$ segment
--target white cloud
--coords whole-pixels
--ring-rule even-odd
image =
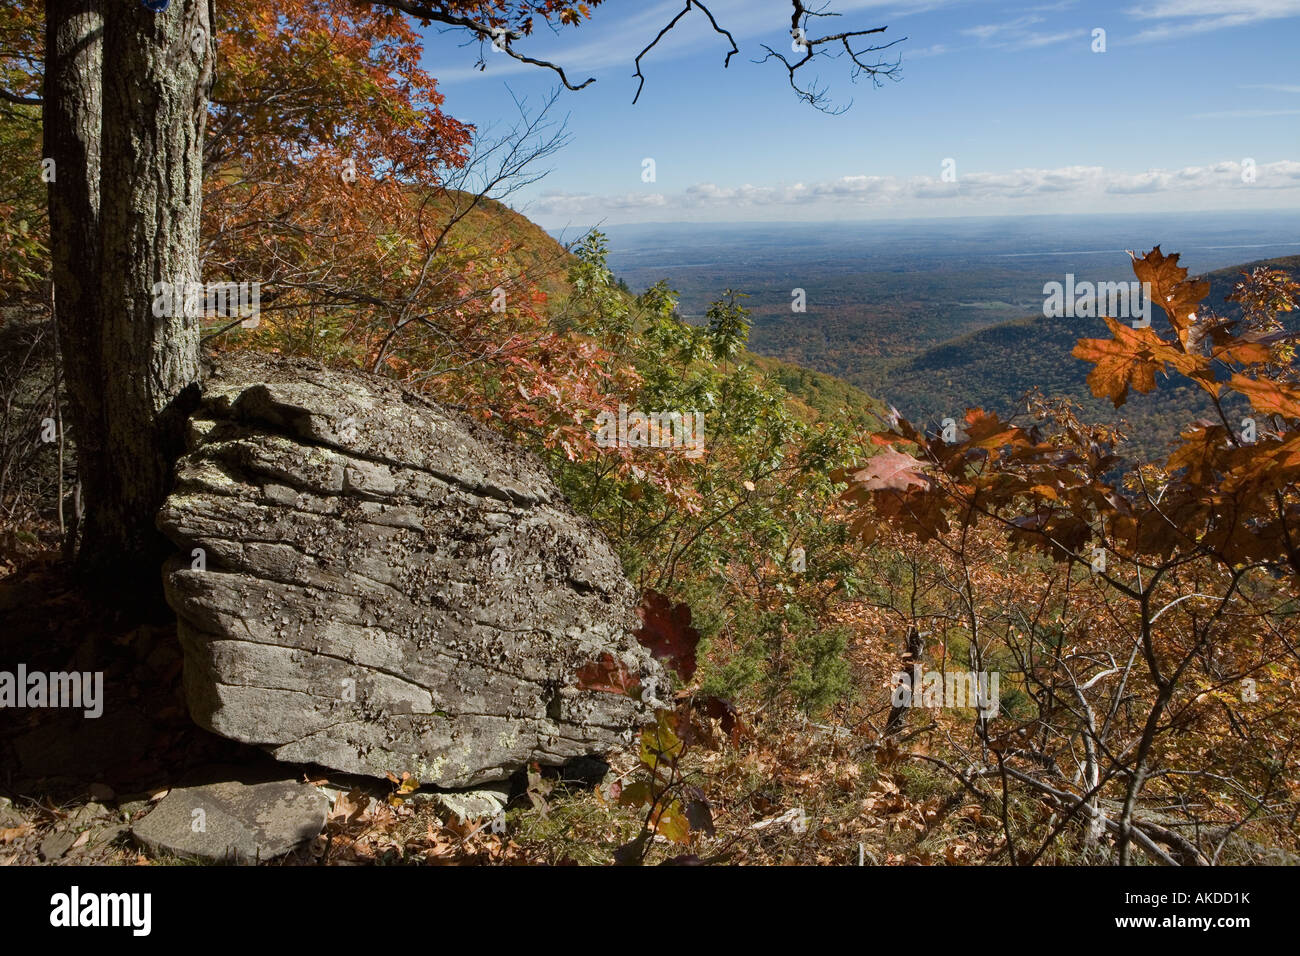
[[[1085,37],[1091,35],[1087,29],[1080,29],[1053,33],[1030,33],[1011,43],[1011,49],[1025,49],[1036,48]]]
[[[1191,118],[1197,120],[1220,120],[1266,118],[1271,117],[1300,115],[1300,109],[1244,109],[1239,109],[1193,114]]]
[[[1178,17],[1190,17],[1194,18],[1231,16],[1258,20],[1289,16],[1300,14],[1300,3],[1295,0],[1158,0],[1154,2],[1132,8],[1128,12],[1134,17],[1144,19],[1162,19]]]
[[[945,44],[939,43],[927,47],[917,48],[904,48],[901,52],[904,60],[942,55],[950,52],[951,48]]]
[[[1033,12],[1003,22],[979,25],[961,30],[962,35],[973,37],[981,43],[1000,49],[1015,50],[1033,49],[1077,39],[1088,35],[1088,31],[1080,28],[1056,31],[1039,31],[1032,28],[1045,22],[1045,18]],[[1034,8],[1045,12],[1054,12],[1063,8],[1060,4],[1047,7]]]
[[[668,198],[660,193],[627,193],[615,195],[600,195],[585,193],[572,193],[548,191],[528,204],[527,212],[551,217],[571,215],[585,215],[667,208],[670,203]]]
[[[1151,41],[1208,32],[1267,21],[1300,16],[1300,0],[1158,0],[1127,9],[1128,15],[1138,20],[1163,21],[1136,35],[1133,41]]]
[[[1165,196],[1173,207],[1186,208],[1188,201],[1256,201],[1274,206],[1280,202],[1300,205],[1300,161],[1286,160],[1257,164],[1253,183],[1243,183],[1241,162],[1227,161],[1201,166],[1131,172],[1081,165],[1045,169],[1025,168],[999,172],[962,173],[956,182],[944,182],[938,177],[906,177],[851,175],[814,183],[726,186],[710,182],[696,183],[678,194],[630,193],[608,196],[586,193],[547,192],[528,206],[528,213],[549,220],[578,218],[629,221],[715,220],[753,218],[755,214],[804,218],[834,218],[855,212],[860,218],[875,215],[968,215],[998,211],[1123,211],[1132,197]]]
[[[965,29],[960,32],[966,35],[971,36],[984,40],[990,39],[1000,34],[1023,31],[1026,27],[1043,22],[1043,18],[1035,15],[1021,17],[1001,23],[981,25]]]

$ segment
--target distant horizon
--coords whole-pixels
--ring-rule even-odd
[[[837,117],[820,112],[794,94],[780,63],[762,63],[765,49],[791,49],[789,6],[770,0],[710,0],[709,9],[734,36],[740,52],[722,68],[727,47],[699,12],[690,10],[643,61],[644,89],[633,75],[637,53],[683,11],[681,0],[608,0],[578,30],[536,31],[519,48],[596,81],[579,92],[560,89],[551,120],[564,125],[568,143],[549,176],[525,186],[516,197],[548,229],[579,222],[660,223],[798,218],[816,222],[853,218],[902,220],[980,216],[1039,215],[1043,206],[1070,213],[1300,207],[1300,80],[1293,55],[1300,38],[1300,0],[1199,0],[1195,3],[1061,0],[1012,5],[973,0],[845,0],[834,5],[838,28],[884,28],[882,59],[898,69],[877,88],[866,78],[855,84],[850,63],[826,55],[806,81],[825,93],[829,110],[853,106]],[[428,29],[425,65],[438,79],[449,113],[487,129],[515,115],[521,103],[534,113],[556,92],[555,75],[489,50],[478,60],[457,38]]]
[[[640,289],[664,278],[681,291],[683,314],[698,314],[728,286],[753,294],[749,304],[762,310],[784,302],[794,287],[833,289],[836,302],[907,298],[956,282],[968,290],[951,301],[981,301],[1023,304],[1040,298],[1044,284],[1074,272],[1094,280],[1120,280],[1132,275],[1130,252],[1142,254],[1158,244],[1195,274],[1300,255],[1300,208],[1265,211],[1197,210],[1162,212],[1049,213],[884,220],[671,222],[607,224],[598,226],[609,238],[609,263],[614,273]],[[568,244],[584,233],[572,226],[549,234]],[[946,275],[932,287],[936,268]]]
[[[652,226],[733,227],[845,225],[870,223],[905,225],[914,223],[944,221],[962,222],[1059,218],[1118,219],[1222,216],[1240,216],[1255,219],[1268,216],[1300,215],[1300,205],[1293,207],[1276,208],[1264,210],[1234,209],[1158,210],[1136,212],[1038,212],[951,216],[935,215],[917,215],[905,217],[873,218],[795,219],[643,220],[628,222],[598,222],[585,227],[585,231],[613,228],[621,229]],[[542,227],[548,234],[579,227],[570,225],[563,227]],[[510,207],[513,211],[530,219],[527,208]]]

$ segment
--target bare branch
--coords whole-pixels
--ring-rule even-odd
[[[18,105],[29,106],[39,106],[43,104],[43,99],[39,97],[26,97],[15,94],[0,87],[0,100]]]
[[[551,70],[556,73],[565,87],[573,91],[581,90],[595,81],[593,76],[575,85],[569,78],[562,67],[549,61],[533,58],[515,51],[511,46],[512,41],[522,38],[522,34],[469,17],[453,14],[432,5],[404,0],[369,0],[375,5],[388,7],[408,14],[425,22],[436,22],[470,31],[482,42],[492,43],[495,48],[521,62]],[[484,65],[481,57],[479,63],[481,69]]]
[[[824,112],[836,114],[846,111],[853,103],[836,108],[829,107],[826,88],[818,88],[816,79],[811,85],[800,85],[796,76],[799,70],[818,58],[837,59],[847,55],[852,64],[851,79],[855,82],[861,75],[869,76],[876,87],[885,79],[898,80],[901,61],[887,62],[870,56],[902,42],[906,37],[880,45],[854,46],[860,38],[884,33],[888,27],[848,30],[813,38],[807,37],[807,27],[811,19],[840,16],[823,8],[809,9],[802,0],[793,0],[790,32],[803,56],[793,61],[767,45],[762,45],[767,54],[755,63],[778,60],[786,67],[791,87],[801,100]],[[438,23],[467,32],[482,45],[488,43],[517,61],[556,72],[565,88],[576,92],[595,82],[594,76],[575,84],[558,64],[518,52],[511,45],[524,34],[507,28],[503,19],[494,15],[482,19],[451,12],[442,3],[417,0],[368,0],[373,4],[406,13],[426,23]],[[683,7],[636,56],[634,76],[638,81],[632,104],[638,103],[646,81],[641,62],[692,9],[698,9],[707,19],[713,31],[726,38],[731,47],[724,56],[724,70],[740,51],[733,34],[719,24],[711,10],[700,0],[684,0]],[[481,70],[487,67],[481,51],[477,66]]]
[[[687,0],[684,7],[635,58],[636,71],[633,75],[639,78],[638,88],[633,100],[634,105],[638,100],[645,83],[645,77],[641,69],[641,60],[694,6],[700,9],[708,19],[715,32],[727,37],[731,45],[724,60],[724,68],[728,68],[731,57],[740,52],[733,35],[728,31],[720,27],[710,10],[697,0]]]
[[[765,56],[756,62],[762,63],[774,59],[779,61],[786,67],[791,87],[802,100],[820,111],[835,115],[845,112],[853,103],[832,109],[828,103],[827,88],[818,88],[815,78],[811,85],[801,86],[797,81],[796,72],[818,58],[837,59],[847,53],[854,66],[851,75],[853,82],[863,75],[870,76],[874,86],[881,87],[883,79],[897,80],[902,61],[887,62],[880,60],[869,62],[863,58],[887,49],[903,41],[906,37],[881,45],[871,45],[855,50],[853,44],[854,39],[886,32],[887,26],[841,32],[813,38],[808,35],[808,27],[811,17],[839,16],[824,9],[809,10],[801,0],[791,0],[793,8],[790,31],[794,46],[803,49],[803,56],[793,62],[783,54],[764,44]],[[843,52],[829,53],[824,47],[832,48],[842,46]]]

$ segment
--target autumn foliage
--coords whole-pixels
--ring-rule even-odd
[[[451,820],[377,849],[374,832],[411,822],[413,782],[397,778],[387,803],[351,793],[337,800],[322,859],[455,861],[1008,863],[1127,862],[1134,851],[1162,863],[1246,862],[1242,841],[1294,851],[1300,802],[1300,388],[1292,337],[1277,319],[1296,305],[1296,282],[1269,268],[1242,278],[1234,321],[1215,315],[1203,283],[1158,247],[1132,261],[1166,320],[1142,329],[1107,318],[1110,336],[1077,342],[1093,394],[1119,406],[1177,376],[1202,390],[1206,411],[1158,461],[1132,461],[1123,428],[1085,422],[1069,403],[1035,394],[1015,420],[969,408],[954,440],[887,411],[876,424],[859,408],[816,414],[746,354],[749,314],[739,293],[723,292],[700,325],[686,322],[666,281],[633,295],[609,270],[604,237],[595,232],[564,248],[500,203],[565,143],[543,104],[521,104],[517,127],[496,139],[452,116],[434,78],[421,68],[422,43],[410,17],[383,5],[305,0],[224,0],[204,151],[203,280],[261,283],[261,319],[254,329],[215,315],[205,321],[206,348],[273,350],[373,370],[473,414],[545,458],[573,506],[611,538],[642,597],[638,638],[673,673],[671,686],[645,687],[607,654],[571,675],[583,689],[634,696],[653,704],[654,719],[599,786],[574,795],[533,769],[507,835]],[[30,176],[0,194],[0,287],[31,304],[47,271],[41,185]],[[913,667],[1000,673],[1002,695],[995,715],[955,707],[891,717],[897,671]],[[619,406],[703,413],[707,433],[701,456],[596,444],[596,416]],[[18,2],[0,12],[1,55],[0,86],[25,96],[39,91],[40,3]],[[595,5],[548,0],[458,0],[439,7],[518,34],[580,23]],[[0,102],[0,168],[39,169],[39,108]]]
[[[1212,416],[1190,423],[1164,461],[1134,466],[1123,459],[1116,430],[1083,424],[1063,402],[1032,401],[1033,424],[1017,425],[975,408],[966,412],[964,434],[950,443],[897,417],[872,439],[887,450],[848,478],[856,530],[868,540],[893,529],[932,549],[958,598],[951,622],[936,605],[934,618],[948,635],[956,622],[973,666],[993,661],[1011,670],[1024,698],[1020,712],[971,725],[971,747],[996,760],[998,772],[1036,790],[1068,814],[1086,820],[1093,844],[1110,830],[1123,861],[1134,843],[1164,862],[1210,862],[1229,834],[1252,818],[1277,820],[1295,812],[1296,599],[1300,585],[1300,393],[1289,357],[1292,343],[1273,320],[1294,301],[1295,283],[1266,269],[1245,278],[1236,296],[1253,307],[1239,322],[1217,317],[1203,300],[1209,288],[1156,248],[1133,264],[1168,319],[1168,332],[1107,321],[1112,338],[1080,340],[1073,354],[1095,366],[1088,380],[1093,392],[1120,407],[1131,389],[1149,393],[1167,375],[1182,375],[1205,391]],[[988,573],[996,564],[989,550],[999,539],[1019,554],[1017,583]],[[1177,820],[1155,822],[1143,815],[1144,799],[1186,807]],[[1252,414],[1233,422],[1226,410],[1230,392],[1244,399]],[[1193,839],[1196,827],[1216,833],[1216,840]]]

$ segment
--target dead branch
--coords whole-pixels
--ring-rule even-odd
[[[724,60],[724,68],[728,67],[732,56],[738,53],[739,49],[732,34],[719,26],[713,15],[704,4],[694,0],[686,0],[685,6],[656,36],[635,58],[636,71],[633,75],[639,79],[638,87],[633,99],[633,105],[638,101],[645,83],[645,77],[641,69],[641,59],[656,46],[694,6],[701,10],[708,19],[715,32],[727,37],[731,47]]]

